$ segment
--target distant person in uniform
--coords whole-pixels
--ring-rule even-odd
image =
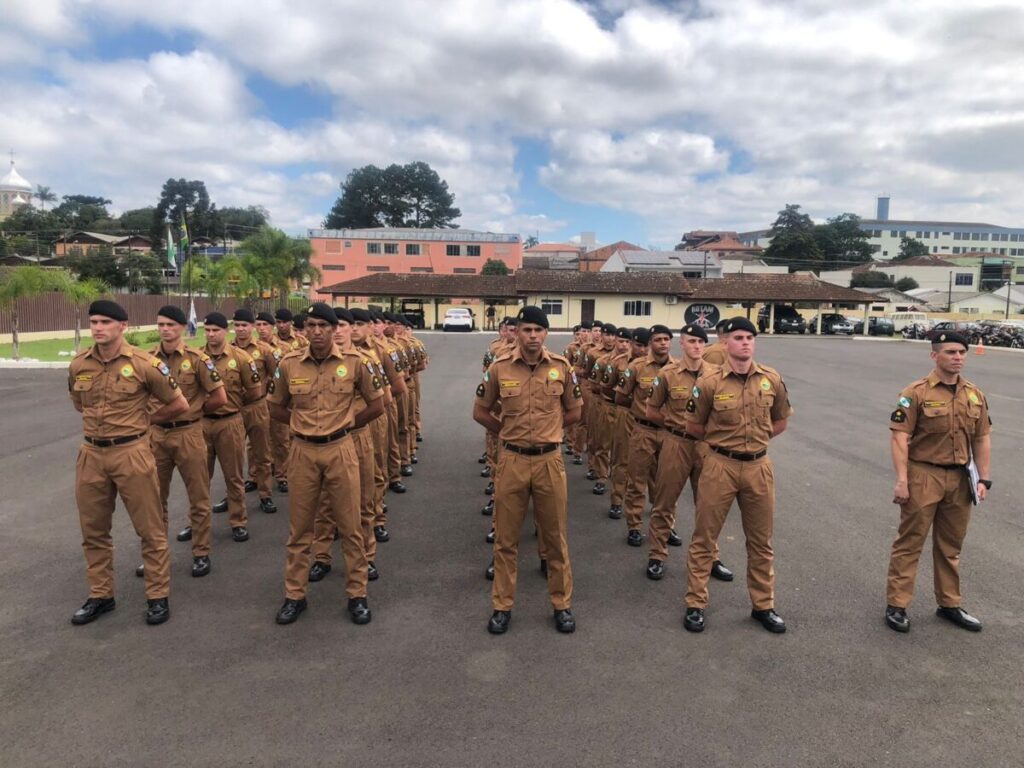
[[[493,304],[488,304],[485,311],[485,316],[486,320],[485,327],[486,330],[494,330],[495,326],[495,321],[496,311]]]

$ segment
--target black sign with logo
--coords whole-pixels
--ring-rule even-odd
[[[684,313],[684,320],[687,325],[692,324],[697,325],[707,330],[713,329],[720,319],[720,313],[718,308],[713,304],[691,304],[686,309]]]

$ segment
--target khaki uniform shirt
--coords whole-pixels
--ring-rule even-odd
[[[228,400],[227,404],[215,411],[213,415],[228,415],[239,411],[245,403],[244,391],[256,389],[262,393],[262,380],[257,366],[248,353],[230,344],[226,344],[220,356],[211,354],[208,347],[203,348],[213,362],[224,384]]]
[[[691,399],[694,387],[699,379],[710,367],[706,365],[699,371],[688,371],[681,359],[665,365],[658,373],[653,383],[647,405],[662,412],[666,427],[680,432],[685,431],[688,411],[687,406]]]
[[[724,365],[727,361],[727,356],[724,343],[721,341],[718,341],[706,347],[703,354],[704,361],[715,365]]]
[[[100,361],[95,345],[76,356],[69,365],[68,382],[70,396],[76,407],[82,409],[83,429],[85,436],[100,439],[135,436],[147,432],[150,424],[148,406],[151,396],[166,405],[178,397],[178,384],[167,365],[148,353],[122,341],[118,355],[108,362]]]
[[[591,349],[587,354],[585,365],[585,370],[591,391],[601,396],[601,386],[604,373],[604,368],[607,361],[606,359],[614,354],[614,350],[605,350],[602,345]]]
[[[171,375],[179,385],[181,393],[185,396],[190,406],[188,412],[176,419],[182,421],[199,419],[202,415],[203,407],[207,395],[223,387],[223,382],[211,358],[203,351],[190,347],[182,340],[177,348],[169,354],[164,353],[160,343],[149,352],[169,368]],[[150,402],[151,411],[156,410],[155,401]]]
[[[745,381],[727,366],[713,368],[701,376],[694,387],[688,408],[688,420],[705,426],[705,440],[709,445],[736,452],[757,453],[766,450],[772,435],[772,423],[786,419],[793,413],[782,377],[773,369],[754,362]]]
[[[284,350],[295,351],[309,347],[309,340],[300,335],[293,333],[293,335],[286,339],[279,336],[277,338],[279,346]]]
[[[933,371],[926,377],[915,381],[902,391],[896,409],[890,416],[890,430],[910,434],[909,459],[913,461],[945,465],[966,465],[970,460],[970,450],[974,439],[990,434],[991,424],[986,398],[979,388],[960,376],[955,389],[942,383]]]
[[[232,343],[235,347],[248,353],[256,365],[264,387],[270,383],[277,366],[279,358],[283,356],[276,352],[272,346],[258,339],[255,333],[250,339],[250,343],[243,346],[236,341]]]
[[[567,359],[543,348],[539,363],[532,368],[522,357],[518,348],[511,353],[500,357],[489,367],[476,391],[476,403],[491,411],[500,403],[501,415],[500,440],[520,446],[530,446],[559,443],[562,438],[564,413],[582,406],[582,395],[578,381]]]
[[[616,392],[627,397],[631,397],[630,412],[634,417],[646,419],[646,405],[653,389],[654,383],[662,370],[673,362],[670,357],[663,363],[658,363],[650,353],[644,356],[631,361],[621,376],[616,387]]]
[[[614,400],[614,392],[630,362],[631,353],[627,351],[623,353],[613,353],[608,359],[601,377],[601,383],[602,395],[606,398]]]
[[[274,376],[270,402],[291,409],[290,428],[297,434],[309,436],[325,436],[353,426],[360,399],[369,403],[383,396],[383,381],[375,371],[371,360],[356,350],[343,351],[333,344],[331,350],[325,360],[319,361],[312,357],[310,347],[291,353],[283,358]]]

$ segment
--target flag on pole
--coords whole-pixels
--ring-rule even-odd
[[[175,248],[170,226],[168,224],[167,229],[167,236],[166,255],[169,269],[177,270],[177,266],[175,258]]]
[[[197,333],[197,318],[194,299],[190,301],[190,307],[187,326],[188,332],[190,337],[195,337]]]
[[[189,246],[189,236],[186,222],[183,215],[180,224],[179,232],[180,238],[180,248],[187,253]]]

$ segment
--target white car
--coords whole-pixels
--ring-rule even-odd
[[[471,311],[465,308],[451,308],[446,310],[442,325],[443,331],[471,331],[475,330],[475,319]]]

